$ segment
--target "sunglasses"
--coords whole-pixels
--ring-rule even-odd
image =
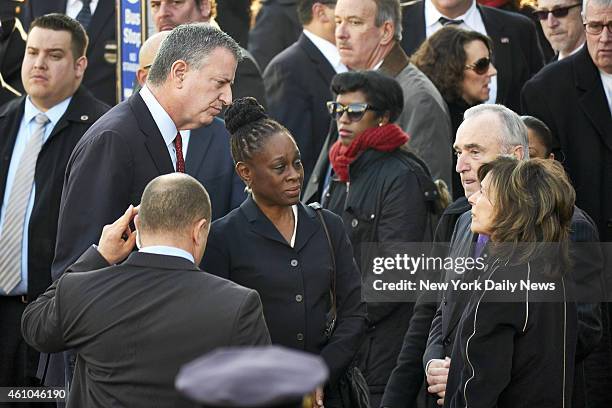
[[[597,35],[601,34],[605,26],[606,27],[607,27],[609,33],[612,34],[612,21],[609,21],[605,24],[601,22],[597,22],[593,21],[594,22],[590,22],[584,23],[585,29],[587,33],[593,35]]]
[[[339,120],[346,111],[348,119],[352,122],[357,122],[361,120],[365,114],[367,110],[377,111],[379,110],[375,108],[366,103],[354,103],[346,105],[346,106],[334,101],[330,101],[326,103],[329,113],[335,120]]]
[[[562,18],[568,15],[570,9],[581,6],[583,4],[581,3],[571,5],[557,8],[551,10],[543,9],[533,11],[533,14],[540,20],[547,20],[550,13],[556,18]]]
[[[478,60],[474,63],[473,64],[465,65],[465,69],[473,70],[476,74],[481,75],[483,75],[487,73],[492,62],[490,58],[488,57],[483,57]]]

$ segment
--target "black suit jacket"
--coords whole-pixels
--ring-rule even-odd
[[[232,88],[233,99],[250,96],[256,98],[260,104],[267,107],[264,84],[262,77],[261,71],[254,57],[246,50],[242,48],[243,58],[238,64],[236,71],[234,84]]]
[[[498,71],[497,78],[497,103],[503,104],[516,112],[520,112],[520,90],[524,83],[539,71],[545,63],[543,57],[534,23],[530,19],[519,14],[505,11],[494,8],[478,5],[485,28],[493,43],[493,62]],[[403,31],[401,44],[407,54],[412,55],[426,38],[424,7],[423,0],[404,7],[402,13]]]
[[[247,49],[249,28],[250,22],[250,6],[251,0],[217,0],[217,15],[215,18],[222,30],[227,33],[243,47]]]
[[[15,19],[2,20],[2,36],[0,36],[0,73],[6,83],[23,95],[25,93],[21,78],[21,67],[25,49],[25,40],[21,37],[21,33],[15,27]],[[0,107],[9,101],[18,97],[15,93],[0,87]]]
[[[210,196],[212,211],[212,220],[222,217],[241,204],[246,197],[245,186],[234,170],[234,164],[230,152],[230,136],[222,120],[215,118],[211,124],[191,131],[185,164],[185,171],[203,184]]]
[[[87,90],[80,88],[74,95],[65,113],[54,128],[50,136],[42,147],[38,157],[34,179],[36,190],[33,209],[28,227],[29,233],[28,272],[28,295],[32,299],[39,295],[51,283],[51,265],[53,260],[57,226],[65,169],[73,148],[93,123],[108,110],[107,106],[93,97]],[[0,140],[0,197],[4,196],[11,157],[24,110],[25,96],[10,102],[0,110],[0,128],[2,132]]]
[[[188,260],[179,257],[133,252],[124,263],[111,267],[92,246],[69,271],[51,285],[45,293],[27,307],[22,317],[22,331],[27,342],[40,351],[57,352],[71,348],[77,351],[77,364],[68,403],[77,407],[113,406],[134,407],[169,406],[194,407],[198,405],[184,399],[174,387],[174,381],[180,366],[220,346],[244,346],[269,344],[270,340],[263,316],[261,302],[256,292],[204,272]]]
[[[87,87],[97,98],[112,106],[116,104],[116,63],[109,63],[105,58],[105,54],[109,53],[116,58],[117,47],[116,34],[115,1],[111,0],[99,0],[87,31],[89,42],[87,51],[88,65],[82,84]],[[25,23],[28,27],[35,18],[50,13],[60,13],[65,14],[67,0],[28,0],[25,4]]]
[[[334,333],[328,341],[324,334],[327,314],[330,309],[330,281],[332,270],[329,244],[322,226],[314,210],[298,203],[298,219],[295,246],[291,247],[250,196],[242,205],[226,216],[214,222],[211,228],[206,252],[202,261],[202,269],[258,291],[262,299],[265,315],[273,343],[321,355],[330,369],[330,381],[335,382],[347,367],[359,347],[365,328],[365,304],[360,301],[360,280],[351,245],[346,235],[340,217],[322,209],[335,253],[336,264],[338,317]]]
[[[298,41],[275,57],[269,64],[264,73],[264,80],[269,113],[275,119],[287,127],[294,137],[300,150],[305,172],[305,180],[308,180],[325,141],[330,125],[331,119],[326,108],[326,102],[332,100],[330,85],[332,79],[336,72],[329,62],[317,47],[302,33]]]
[[[575,187],[577,199],[576,204],[590,215],[597,225],[602,242],[612,242],[612,117],[605,94],[598,69],[594,64],[585,45],[582,50],[567,58],[547,66],[529,82],[525,84],[522,94],[523,111],[544,121],[552,131],[555,155],[564,165]]]
[[[264,72],[268,64],[274,57],[297,40],[300,34],[302,27],[298,20],[297,11],[297,0],[261,0],[262,5],[260,11],[257,15],[255,24],[249,33],[249,41],[248,48],[257,61],[261,70]]]

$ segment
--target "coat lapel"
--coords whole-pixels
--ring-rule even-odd
[[[591,122],[603,140],[608,149],[612,150],[612,117],[598,70],[591,59],[586,46],[581,49],[572,62],[575,76],[575,81],[579,97],[578,102],[585,115]]]
[[[285,245],[289,245],[270,220],[266,216],[259,208],[250,194],[245,201],[241,204],[240,209],[247,219],[253,232],[261,236],[270,240],[276,241]]]
[[[317,72],[325,82],[327,84],[331,83],[332,78],[336,73],[334,69],[329,62],[317,47],[302,33],[297,41],[299,45],[316,67]]]
[[[190,134],[189,142],[185,164],[185,169],[186,173],[195,177],[204,162],[209,150],[209,146],[213,139],[213,131],[211,125],[204,127],[192,130]]]
[[[145,145],[160,175],[161,174],[167,174],[175,171],[168,151],[161,134],[151,114],[139,93],[136,93],[129,98],[127,102],[130,106],[141,130],[146,136]]]
[[[83,102],[82,96],[87,92],[91,97],[91,93],[82,87],[80,87],[73,96],[64,114],[52,131],[48,140],[49,140],[68,126],[70,122],[89,124],[93,124],[94,121],[93,117],[87,114],[88,110],[87,104]]]
[[[95,43],[95,40],[99,37],[100,32],[109,21],[113,21],[114,3],[110,1],[100,0],[97,5],[96,9],[93,15],[87,31],[91,43]]]
[[[298,252],[306,245],[311,238],[320,228],[320,222],[314,210],[305,206],[300,202],[298,205],[298,223],[294,248]]]
[[[478,9],[480,13],[486,30],[493,43],[493,64],[498,68],[497,79],[497,94],[496,101],[500,103],[504,103],[510,90],[509,87],[513,80],[512,58],[511,39],[509,35],[505,32],[504,21],[499,19],[485,7],[478,5]]]
[[[418,47],[426,40],[426,35],[424,5],[423,1],[417,1],[416,3],[410,2],[402,8],[402,24],[404,33],[402,37],[401,44],[406,53],[410,55],[415,52]]]

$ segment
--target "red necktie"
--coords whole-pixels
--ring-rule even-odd
[[[174,140],[176,152],[176,171],[179,172],[184,173],[185,171],[185,165],[182,148],[182,138],[180,132],[177,132],[177,134],[175,140]]]

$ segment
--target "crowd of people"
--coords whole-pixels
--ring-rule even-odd
[[[9,406],[108,407],[239,406],[331,408],[536,407],[612,407],[612,273],[610,243],[612,239],[612,0],[539,0],[529,5],[500,0],[261,0],[147,0],[155,32],[141,45],[134,94],[125,101],[116,100],[116,20],[114,0],[6,0],[0,10],[0,387],[62,387],[66,399],[5,403]],[[373,299],[366,295],[373,257],[393,257],[408,244],[418,244],[440,258],[482,260],[484,268],[437,268],[427,279],[466,285],[464,290],[443,289],[408,299]],[[551,283],[557,289],[546,299],[528,284],[502,296],[490,288],[516,281]]]

